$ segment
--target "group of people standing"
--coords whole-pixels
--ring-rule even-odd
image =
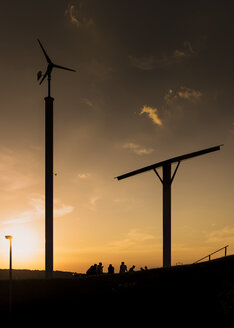
[[[89,275],[98,275],[103,274],[103,267],[102,262],[99,262],[99,264],[95,264],[90,267],[87,271],[86,274]],[[124,273],[128,271],[129,272],[133,272],[135,268],[135,265],[134,265],[127,270],[127,266],[126,266],[125,262],[121,262],[121,263],[119,271],[120,274]],[[115,269],[112,264],[109,264],[108,269],[108,274],[113,274],[115,273]],[[141,270],[144,270],[142,267]],[[147,269],[147,267],[144,268]]]

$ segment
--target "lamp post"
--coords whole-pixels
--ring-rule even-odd
[[[11,314],[12,306],[12,241],[13,237],[11,235],[7,235],[4,237],[10,241],[10,246],[9,263],[9,311]]]

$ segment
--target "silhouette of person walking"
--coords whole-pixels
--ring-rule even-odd
[[[121,262],[120,269],[120,273],[125,273],[127,271],[127,267],[124,262]]]
[[[111,263],[108,268],[108,274],[114,274],[114,268]]]

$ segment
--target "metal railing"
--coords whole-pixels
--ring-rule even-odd
[[[193,263],[194,264],[199,262],[203,260],[204,260],[204,259],[209,257],[209,262],[211,259],[211,255],[212,255],[224,249],[225,249],[225,255],[224,256],[228,255],[227,254],[227,247],[230,245],[227,245],[219,249],[212,253],[211,253],[208,255],[200,259]]]

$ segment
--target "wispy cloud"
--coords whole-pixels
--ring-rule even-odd
[[[184,58],[192,55],[197,53],[193,48],[191,44],[191,42],[184,42],[183,47],[180,48],[175,50],[173,53],[172,58],[174,57],[175,58]]]
[[[93,206],[95,206],[97,202],[97,201],[101,199],[101,196],[99,195],[94,195],[90,197],[90,204]]]
[[[142,147],[139,145],[134,143],[128,142],[129,143],[125,143],[123,146],[124,149],[128,149],[136,154],[140,156],[145,155],[152,154],[150,153],[154,152],[154,149],[150,148],[146,148]]]
[[[171,104],[178,100],[182,100],[195,101],[199,100],[202,96],[203,95],[201,91],[181,86],[179,90],[174,90],[170,89],[166,94],[164,97],[166,104]]]
[[[90,17],[86,17],[84,14],[82,1],[78,5],[76,5],[69,3],[65,11],[65,15],[69,20],[70,23],[76,27],[79,28],[82,26],[88,28],[94,25],[94,22],[92,18]]]
[[[93,193],[89,198],[88,201],[85,206],[87,208],[92,211],[94,211],[94,212],[98,210],[98,203],[103,197],[104,196],[100,193],[96,192],[97,193]]]
[[[4,147],[0,147],[0,189],[7,192],[17,191],[28,187],[32,185],[35,181],[35,175],[32,174],[32,168],[34,164],[32,158],[32,154],[28,152],[20,153],[22,152],[17,152],[9,148]]]
[[[146,106],[143,106],[142,111],[141,109],[140,115],[144,114],[145,112],[153,122],[155,124],[160,126],[162,125],[162,121],[161,120],[158,116],[158,110],[155,108],[153,108],[149,106],[144,105]]]
[[[78,173],[77,176],[79,179],[88,179],[89,178],[91,174],[87,172],[85,173]]]
[[[151,234],[141,231],[138,229],[132,229],[127,233],[125,235],[122,239],[113,241],[108,246],[117,250],[129,249],[129,247],[131,247],[140,243],[146,242],[146,241],[154,239],[156,237]]]
[[[100,201],[103,200],[104,194],[103,190],[98,188],[94,187],[92,191],[87,193],[85,196],[86,200],[85,201],[83,204],[84,207],[91,211],[93,211],[95,212],[99,210]],[[95,180],[96,182],[97,184],[97,180]]]
[[[170,116],[171,115],[170,110],[170,106],[173,105],[173,108],[177,108],[181,110],[183,108],[183,104],[186,102],[195,103],[200,100],[203,96],[203,93],[199,90],[192,89],[187,87],[181,86],[180,88],[176,90],[170,89],[168,91],[164,96],[163,102],[162,109],[164,112],[164,118],[166,122],[166,118],[165,114],[169,115]],[[145,105],[141,110],[139,114],[140,115],[144,114],[144,113],[148,115],[148,117],[152,120],[155,125],[161,126],[164,124],[158,114],[158,109]],[[136,147],[137,145],[129,143],[125,147],[136,151],[139,150],[139,147]]]
[[[81,24],[79,20],[78,19],[78,9],[74,6],[76,5],[70,4],[68,4],[68,6],[66,10],[65,11],[65,15],[69,18],[70,22],[76,26],[76,27],[80,27],[80,23]]]
[[[73,212],[74,208],[73,206],[62,203],[60,201],[56,200],[54,202],[54,214],[55,218],[62,217],[72,212]]]
[[[82,101],[83,103],[92,108],[94,108],[94,104],[93,103],[90,99],[86,98],[83,98]]]
[[[185,57],[186,55],[184,51],[179,50],[175,50],[174,52],[174,56],[177,57]]]
[[[131,55],[127,56],[131,64],[137,68],[144,71],[152,70],[165,67],[174,64],[178,63],[187,58],[197,53],[198,52],[193,49],[191,42],[184,42],[183,46],[172,51],[173,52],[167,53],[163,53],[160,55],[154,55],[156,56],[151,55],[139,57]]]
[[[25,223],[33,221],[44,218],[45,216],[45,202],[44,197],[40,196],[36,196],[38,197],[32,197],[29,202],[30,209],[27,210],[22,212],[17,215],[14,215],[14,218],[9,218],[3,222],[4,224]],[[74,210],[74,207],[70,205],[66,205],[62,203],[55,199],[54,204],[54,217],[56,218],[61,217],[70,213]]]
[[[152,70],[156,68],[156,61],[154,57],[152,56],[137,57],[135,56],[129,55],[128,58],[132,65],[141,70],[145,71]]]
[[[87,73],[88,74],[92,76],[96,76],[98,78],[102,80],[107,80],[112,76],[114,71],[114,67],[101,60],[96,60],[98,59],[94,58],[88,62],[83,66]],[[92,104],[86,102],[86,104]]]
[[[215,244],[219,243],[228,244],[234,241],[234,228],[226,226],[222,228],[221,229],[212,231],[209,233],[208,233],[206,242],[209,243],[215,243]]]

